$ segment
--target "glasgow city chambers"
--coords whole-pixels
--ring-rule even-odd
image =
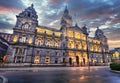
[[[97,27],[94,37],[89,37],[89,32],[87,26],[79,27],[77,23],[74,26],[73,23],[72,16],[70,16],[69,11],[67,7],[65,7],[65,9],[61,18],[60,26],[61,26],[59,30],[57,29],[38,25],[38,17],[37,13],[34,8],[33,3],[31,6],[27,8],[16,16],[17,19],[15,27],[13,29],[13,34],[8,34],[0,33],[1,37],[5,38],[9,43],[9,47],[8,51],[6,55],[7,57],[7,61],[5,62],[12,63],[24,63],[43,64],[59,64],[76,65],[80,66],[84,65],[88,65],[88,61],[91,64],[97,64],[106,63],[110,62],[109,47],[108,45],[106,36],[105,36],[103,31]]]

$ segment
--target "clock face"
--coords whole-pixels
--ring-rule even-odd
[[[22,29],[27,30],[29,29],[29,25],[30,24],[26,23],[22,25]]]

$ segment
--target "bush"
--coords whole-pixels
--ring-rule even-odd
[[[112,61],[114,64],[115,60],[116,59],[111,59],[111,63]]]
[[[120,71],[120,63],[111,63],[110,66],[111,69],[114,70]]]

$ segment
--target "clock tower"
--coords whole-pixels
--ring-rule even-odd
[[[32,51],[33,48],[31,47],[28,48],[28,46],[33,46],[34,44],[35,36],[36,32],[36,28],[38,25],[38,19],[37,21],[38,17],[37,14],[34,8],[33,3],[31,6],[27,8],[16,16],[17,18],[16,24],[14,28],[13,29],[13,40],[12,42],[13,52],[14,50],[13,55],[14,60],[15,64],[17,62],[25,62],[27,58],[28,59],[30,63],[30,60],[32,55],[27,56],[27,53],[33,52]]]
[[[38,17],[34,8],[33,3],[32,5],[23,11],[18,15],[15,17],[17,17],[17,21],[15,27],[16,28],[18,28],[22,30],[27,30],[27,31],[31,30],[29,31],[34,31],[37,25],[38,25],[38,20],[37,22]]]
[[[31,4],[31,6],[27,8],[16,16],[17,18],[16,24],[14,29],[13,27],[13,35],[14,33],[13,41],[14,43],[18,42],[23,43],[27,43],[32,44],[34,39],[34,35],[36,30],[36,28],[38,25],[38,19],[37,21],[38,17],[38,16],[34,8],[33,4]]]

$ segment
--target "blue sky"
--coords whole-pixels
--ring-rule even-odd
[[[120,47],[120,0],[0,0],[0,31],[3,32],[11,33],[12,32],[12,28],[15,26],[16,20],[16,15],[17,15],[22,11],[33,3],[34,5],[34,7],[37,12],[39,23],[39,25],[43,25],[54,28],[59,29],[60,27],[60,19],[62,15],[66,5],[68,5],[68,8],[73,19],[75,25],[76,20],[78,24],[81,27],[85,24],[89,27],[91,32],[90,35],[93,36],[94,36],[94,31],[95,31],[97,26],[99,26],[105,33],[109,41],[110,48],[119,47]]]

